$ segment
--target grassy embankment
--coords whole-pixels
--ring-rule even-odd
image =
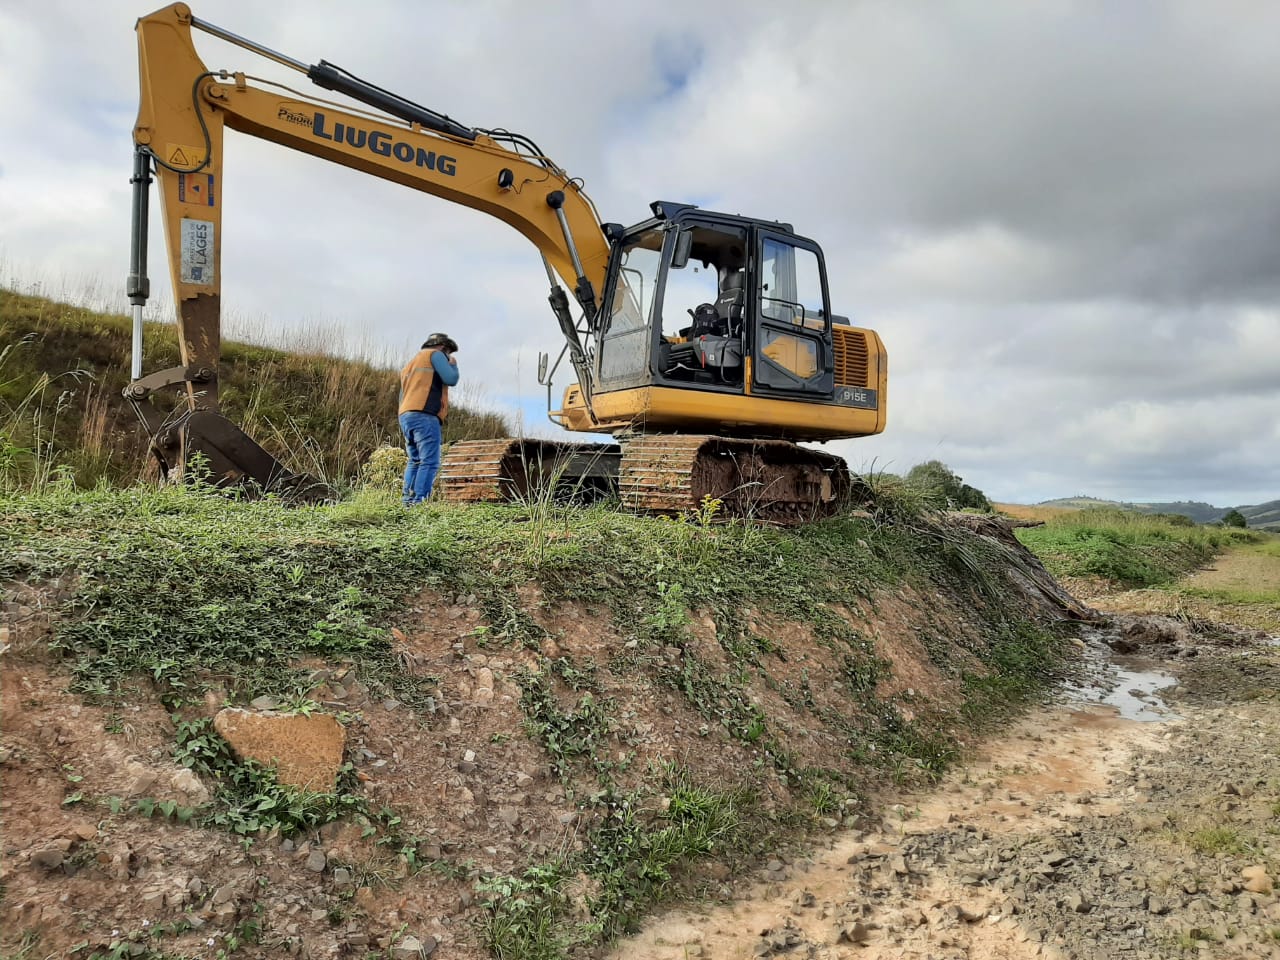
[[[155,467],[146,451],[147,437],[121,392],[128,380],[131,322],[125,315],[104,314],[0,288],[0,417],[0,485],[21,489],[65,471],[83,488],[103,480],[115,484],[154,477]],[[372,450],[385,442],[400,443],[396,420],[397,372],[317,352],[296,353],[226,340],[222,347],[221,396],[224,413],[292,469],[317,476],[339,489],[347,488]],[[445,441],[508,436],[510,428],[498,414],[469,411],[455,404],[445,430]],[[144,371],[149,373],[179,364],[176,328],[168,324],[146,325]],[[172,391],[156,401],[166,410],[173,407],[178,395]]]
[[[1048,569],[1089,602],[1106,595],[1108,608],[1216,619],[1280,633],[1280,536],[1251,530],[1197,525],[1178,516],[1148,516],[1114,509],[1096,508],[1077,511],[1056,510],[1041,517],[1045,526],[1017,530],[1018,538],[1042,559]]]
[[[488,907],[483,936],[496,957],[560,957],[572,944],[606,942],[682,879],[697,882],[696,861],[760,855],[762,844],[846,811],[846,802],[879,778],[934,777],[958,754],[956,740],[1035,695],[1056,673],[1064,644],[1024,618],[1022,603],[1000,592],[999,551],[915,516],[842,517],[794,531],[637,517],[605,508],[433,506],[406,514],[389,493],[368,492],[335,506],[289,509],[270,502],[247,503],[188,488],[77,491],[55,483],[39,493],[0,499],[0,582],[40,583],[60,576],[75,584],[54,622],[53,661],[82,696],[109,704],[159,697],[176,719],[175,758],[219,786],[207,809],[173,811],[186,821],[255,837],[269,829],[304,830],[338,817],[356,818],[419,868],[414,838],[399,835],[394,811],[374,811],[351,776],[337,795],[302,795],[278,786],[269,773],[236,763],[200,714],[207,690],[222,690],[233,704],[269,693],[300,709],[313,709],[315,661],[354,664],[371,689],[396,698],[426,723],[437,680],[414,673],[395,648],[391,627],[406,623],[406,600],[424,589],[475,596],[489,626],[471,640],[493,654],[532,658],[534,665],[519,676],[523,730],[579,805],[585,828],[554,857],[475,882]],[[917,613],[922,654],[957,693],[946,708],[906,689],[885,698],[895,672],[872,642],[875,626],[840,613],[903,591],[934,599]],[[681,765],[688,740],[653,769],[635,763],[624,717],[670,696],[701,718],[709,756],[723,756],[736,780]],[[536,582],[549,609],[576,602],[604,611],[600,629],[617,640],[592,657],[545,653],[546,632],[519,596]],[[774,631],[782,623],[798,624],[811,647],[802,671],[795,640]],[[712,621],[714,636],[697,636],[695,616]],[[98,811],[107,818],[138,812],[127,804]],[[569,893],[584,876],[590,880],[586,902]],[[466,864],[448,864],[453,876],[467,876]]]

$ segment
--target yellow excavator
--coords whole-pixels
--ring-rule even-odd
[[[610,434],[614,442],[593,444],[516,439],[454,443],[444,459],[437,486],[446,501],[502,500],[554,481],[568,489],[613,491],[630,509],[675,514],[715,497],[725,514],[794,523],[835,512],[851,482],[842,458],[797,443],[866,436],[885,428],[887,356],[879,335],[832,314],[823,250],[785,223],[718,213],[681,203],[653,202],[648,217],[631,226],[601,221],[581,185],[525,136],[504,130],[471,127],[366,81],[325,60],[311,66],[197,18],[180,2],[138,20],[141,103],[134,135],[132,254],[128,290],[134,313],[132,381],[125,391],[151,436],[151,449],[166,476],[180,478],[198,456],[216,482],[295,492],[306,485],[219,412],[220,308],[224,129],[229,128],[491,214],[515,228],[539,249],[551,284],[550,303],[565,344],[554,366],[539,358],[539,382],[547,387],[550,420],[569,430]],[[142,376],[140,315],[150,291],[146,268],[149,185],[158,179],[177,317],[182,365]],[[312,83],[361,104],[342,105],[237,71],[208,69],[194,48],[192,27],[305,75]],[[552,380],[566,355],[577,378],[553,410]],[[167,415],[147,399],[168,387],[185,391],[185,402]]]

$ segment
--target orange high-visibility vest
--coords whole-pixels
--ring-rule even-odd
[[[449,388],[436,373],[432,364],[433,355],[441,351],[436,348],[428,348],[419,351],[402,370],[400,375],[401,383],[399,406],[399,414],[410,412],[422,412],[436,416],[443,423],[447,417]]]

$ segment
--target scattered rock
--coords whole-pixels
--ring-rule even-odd
[[[860,921],[844,924],[836,929],[836,943],[850,943],[858,945],[866,944],[870,941],[872,934],[870,926]]]
[[[190,806],[200,806],[208,802],[210,798],[210,793],[193,771],[187,768],[181,768],[172,775],[171,782],[173,788],[185,797]]]
[[[972,909],[962,904],[953,903],[948,905],[945,912],[951,917],[959,922],[968,923],[975,923],[987,917],[987,911]]]
[[[60,868],[65,858],[65,851],[56,845],[51,845],[34,852],[31,856],[31,862],[35,865],[50,870]]]
[[[422,957],[429,956],[434,952],[438,944],[434,937],[428,936],[421,939],[411,935],[405,937],[391,949],[392,960],[417,960]]]
[[[327,858],[323,850],[317,848],[313,848],[308,855],[305,865],[306,869],[314,873],[322,873],[325,869],[327,865]]]
[[[132,797],[143,796],[150,792],[159,776],[158,772],[145,768],[140,765],[131,765],[131,768],[137,770],[127,791],[127,796]]]
[[[1093,904],[1084,896],[1080,892],[1075,892],[1067,896],[1064,902],[1067,909],[1079,914],[1088,914],[1093,908]]]
[[[1273,892],[1274,884],[1265,867],[1260,865],[1243,868],[1241,874],[1244,879],[1244,889],[1250,893],[1269,894]]]

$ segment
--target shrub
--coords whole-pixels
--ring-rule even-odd
[[[1226,527],[1243,528],[1247,528],[1247,522],[1245,517],[1236,509],[1232,509],[1225,514],[1221,521],[1222,525]]]
[[[384,445],[374,450],[361,470],[361,483],[365,488],[399,492],[402,486],[407,462],[407,453],[403,448]]]
[[[948,467],[937,459],[911,467],[906,477],[907,483],[920,489],[933,504],[940,508],[969,508],[986,511],[993,510],[992,503],[983,492],[967,484]]]

